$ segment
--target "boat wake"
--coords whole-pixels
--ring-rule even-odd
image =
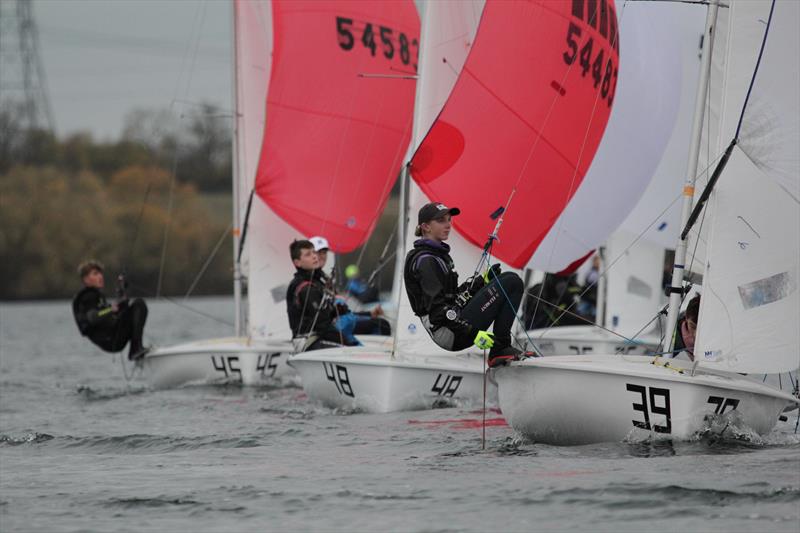
[[[113,400],[128,396],[142,394],[151,390],[146,387],[129,387],[121,389],[114,387],[105,387],[97,389],[91,387],[87,385],[78,385],[75,392],[83,399],[87,401],[104,401]]]

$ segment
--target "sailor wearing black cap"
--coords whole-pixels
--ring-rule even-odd
[[[487,364],[491,367],[517,360],[524,354],[512,346],[510,333],[523,292],[523,281],[513,272],[500,273],[499,265],[495,265],[482,276],[459,285],[453,261],[449,254],[450,248],[445,242],[451,230],[451,217],[460,214],[459,208],[450,208],[441,203],[434,202],[425,205],[419,211],[415,235],[421,238],[414,242],[414,247],[407,255],[404,268],[404,281],[412,308],[436,344],[448,351],[460,351],[474,344],[483,349],[491,348]],[[493,334],[486,331],[493,324]]]

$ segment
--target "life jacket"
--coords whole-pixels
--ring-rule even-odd
[[[298,269],[287,290],[286,300],[288,317],[293,336],[304,335],[314,332],[325,331],[331,326],[335,313],[330,302],[325,297],[325,286],[321,270],[315,270],[310,276],[307,270]]]
[[[408,252],[404,265],[404,281],[411,306],[415,314],[421,317],[429,314],[430,303],[429,298],[422,289],[418,272],[419,262],[426,257],[433,257],[444,275],[443,297],[448,305],[455,305],[458,286],[458,276],[452,259],[449,255],[449,246],[445,243],[437,243],[424,239],[419,239],[414,244],[414,248]]]

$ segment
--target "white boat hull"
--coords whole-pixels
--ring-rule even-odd
[[[240,383],[247,386],[262,385],[272,381],[291,377],[297,373],[285,363],[294,350],[291,342],[279,343],[258,341],[245,338],[219,338],[192,342],[153,350],[146,355],[142,363],[145,375],[152,387],[167,388],[193,383]]]
[[[634,343],[627,342],[624,338],[590,325],[585,326],[563,326],[546,329],[540,329],[530,330],[517,336],[517,341],[528,350],[532,349],[544,356],[560,355],[617,354],[644,355],[657,352],[661,341],[657,336],[650,334],[639,336]],[[531,340],[535,346],[531,347]]]
[[[673,369],[651,364],[654,358],[638,356],[601,355],[597,356],[560,356],[531,359],[494,370],[491,377],[498,385],[499,405],[508,423],[517,431],[533,441],[561,445],[569,445],[653,438],[690,439],[710,427],[714,421],[722,419],[721,429],[731,426],[763,435],[772,430],[785,408],[798,402],[792,396],[742,376],[723,377],[717,375],[680,373]]]
[[[390,350],[378,350],[368,347],[352,347],[354,348],[318,350],[297,354],[290,358],[289,364],[298,369],[304,389],[310,400],[332,408],[380,413],[431,408],[450,405],[483,405],[485,383],[487,403],[496,404],[496,387],[484,378],[484,363],[481,355],[465,353],[424,356],[399,355],[393,358]]]

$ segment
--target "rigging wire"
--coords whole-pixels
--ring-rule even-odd
[[[222,244],[223,244],[230,233],[232,228],[232,222],[230,222],[218,240],[187,291],[184,297],[184,301],[186,301],[195,288],[197,284],[205,273],[208,267],[216,256]]]
[[[590,119],[587,124],[582,145],[578,157],[567,194],[561,211],[565,210],[573,194],[573,189],[577,175],[579,164],[582,158],[592,121],[594,117],[598,102],[600,98],[600,92],[596,93]],[[555,239],[550,251],[547,263],[551,262],[557,246],[561,232],[560,229],[563,224],[563,219],[559,215],[555,231]],[[555,106],[557,95],[553,98],[542,128],[543,131]],[[574,62],[568,66],[564,75],[561,80],[561,86],[565,83],[567,76],[578,62]],[[627,3],[624,3],[620,12],[617,26],[621,29],[621,25]],[[540,300],[544,287],[543,282],[534,308],[534,317],[538,309]],[[523,167],[523,172],[527,165],[529,160],[535,147],[534,145]],[[516,184],[518,184],[522,177],[521,172]],[[590,24],[595,25],[595,21],[589,20]],[[536,145],[541,137],[541,134],[537,139]],[[596,18],[598,9],[594,14]],[[618,43],[612,43],[612,47]]]
[[[679,194],[662,210],[644,230],[640,232],[634,240],[598,275],[598,280],[601,276],[605,276],[614,265],[632,248],[639,242],[642,238],[681,197],[683,194]],[[585,289],[578,295],[578,299],[582,298],[586,292],[595,286],[597,282],[593,282],[585,287]],[[707,171],[713,164],[725,154],[723,153],[715,157],[715,158],[700,174]],[[551,325],[541,334],[543,335],[549,331]],[[571,309],[574,304],[574,302],[565,309]],[[540,298],[541,294],[541,289],[540,294],[536,299],[544,301]],[[559,316],[557,320],[561,318]]]
[[[207,4],[202,3],[202,13],[198,6],[192,26],[190,39],[187,44],[172,100],[170,104],[170,110],[173,110],[178,99],[178,94],[182,73],[186,67],[187,75],[183,98],[187,100],[191,84],[192,77],[195,69],[200,40],[200,32],[205,20]],[[156,295],[157,299],[161,294],[162,284],[168,243],[169,231],[171,227],[175,184],[176,182],[179,150],[179,146],[176,142],[169,192],[167,218],[164,229]],[[191,52],[191,62],[187,68],[188,57]],[[194,48],[192,52],[192,41],[194,41]],[[183,119],[183,113],[178,117]]]

